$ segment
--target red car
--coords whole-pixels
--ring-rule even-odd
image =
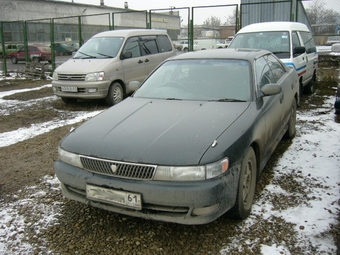
[[[47,61],[51,64],[51,49],[47,46],[35,46],[29,45],[28,48],[28,53],[30,60],[34,62]],[[10,57],[13,64],[17,64],[19,60],[20,61],[25,61],[25,47],[21,47],[20,50],[13,52],[9,54],[9,59]]]

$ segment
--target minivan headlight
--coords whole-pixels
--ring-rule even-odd
[[[65,150],[59,147],[58,148],[58,155],[60,160],[68,164],[81,168],[83,168],[83,166],[80,160],[80,156],[77,154],[72,153]]]
[[[228,170],[229,164],[228,158],[224,158],[224,159],[210,164],[199,166],[158,166],[153,180],[176,181],[197,181],[209,179],[216,177],[222,174]]]
[[[85,81],[100,81],[104,80],[104,72],[96,72],[94,73],[90,73],[85,76]]]

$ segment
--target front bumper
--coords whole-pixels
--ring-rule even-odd
[[[110,83],[110,81],[103,81],[89,82],[81,81],[77,82],[73,81],[69,82],[61,81],[52,81],[52,88],[54,92],[54,94],[60,97],[70,98],[87,99],[99,99],[106,98],[109,89]],[[63,92],[61,89],[62,86],[68,86],[77,87],[77,92]],[[98,91],[94,92],[89,92],[89,89],[95,89]]]
[[[57,160],[55,164],[55,168],[56,174],[61,183],[63,195],[69,199],[78,201],[89,205],[118,213],[147,219],[191,225],[202,224],[208,223],[218,218],[231,208],[235,204],[239,177],[239,168],[235,167],[219,178],[204,181],[190,182],[144,181],[109,177],[89,172]],[[137,210],[118,205],[89,200],[86,196],[86,185],[88,184],[121,191],[126,191],[141,194],[142,200],[142,210]]]

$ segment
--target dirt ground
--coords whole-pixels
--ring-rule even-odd
[[[64,137],[72,126],[65,126],[51,131],[36,138],[26,140],[0,149],[0,157],[1,161],[0,168],[0,199],[8,198],[7,194],[13,193],[26,185],[33,185],[46,175],[54,175],[53,164],[57,157],[57,148],[60,140]],[[75,105],[66,105],[60,100],[54,100],[48,101],[44,100],[36,104],[30,105],[21,109],[6,109],[11,113],[8,115],[0,115],[0,133],[8,132],[16,130],[22,127],[28,127],[33,124],[43,123],[56,118],[60,119],[66,118],[64,110],[77,111],[91,111],[103,109],[109,107],[102,101],[80,102]],[[35,88],[47,84],[51,84],[51,80],[38,80],[15,79],[11,80],[0,80],[0,92],[28,88]],[[6,100],[19,100],[24,102],[30,100],[53,96],[52,87],[47,87],[40,90],[14,94],[3,98]]]

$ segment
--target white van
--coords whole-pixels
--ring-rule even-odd
[[[270,51],[283,61],[286,65],[294,67],[298,74],[300,83],[300,92],[312,93],[318,67],[318,56],[312,35],[307,26],[304,24],[296,22],[265,22],[263,23],[257,23],[246,26],[240,30],[238,32],[230,44],[228,48],[252,48],[265,49]]]
[[[142,82],[148,74],[164,60],[176,54],[172,43],[166,31],[161,30],[139,29],[131,30],[117,30],[102,32],[94,36],[83,45],[72,58],[61,65],[54,71],[53,76],[52,87],[55,95],[59,96],[66,103],[73,103],[80,99],[105,99],[110,106],[118,103],[122,100],[124,96],[132,92],[128,85],[132,81],[137,81]]]

